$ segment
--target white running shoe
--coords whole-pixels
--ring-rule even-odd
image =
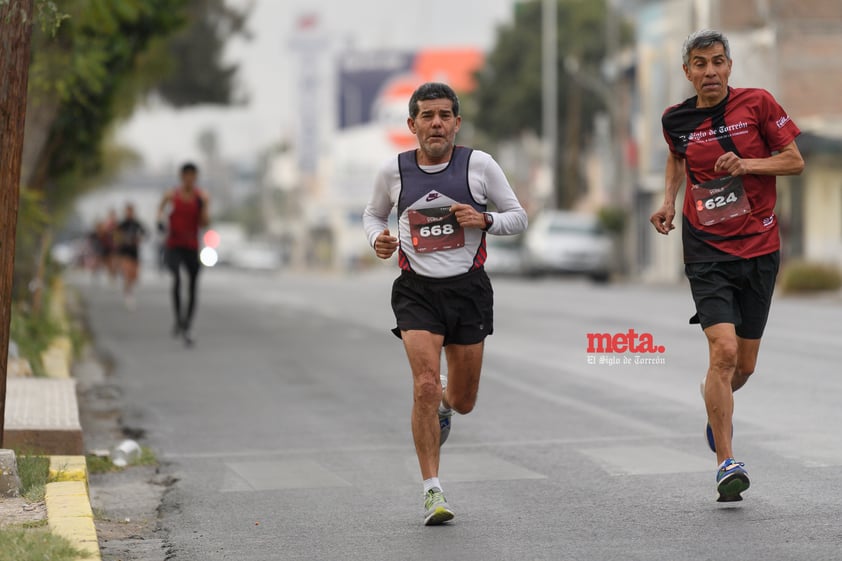
[[[425,506],[424,525],[440,525],[453,519],[454,515],[445,498],[442,492],[439,488],[432,488],[425,495]]]

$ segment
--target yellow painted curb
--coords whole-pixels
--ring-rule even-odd
[[[72,344],[68,336],[59,336],[52,340],[49,346],[41,355],[42,362],[47,375],[52,378],[70,378],[71,374],[72,348]]]
[[[53,320],[56,321],[63,331],[68,331],[68,323],[66,311],[66,299],[65,284],[63,278],[59,276],[55,278],[52,287],[52,294],[50,302],[49,313]]]
[[[67,335],[60,335],[53,339],[46,350],[41,353],[41,360],[48,378],[70,378],[73,355],[73,349],[72,342]],[[50,300],[48,312],[53,321],[57,323],[63,333],[67,333],[69,329],[69,324],[66,311],[66,297],[65,286],[62,278],[57,276],[52,286],[52,295]]]
[[[56,481],[47,484],[45,499],[47,510],[48,525],[52,532],[69,540],[77,549],[87,552],[90,556],[83,558],[92,561],[101,561],[101,557],[88,490],[86,465],[84,456],[50,456],[50,476],[68,480]]]
[[[50,456],[49,477],[51,481],[84,481],[87,485],[87,471],[86,460],[84,456],[57,456]]]
[[[96,561],[101,561],[101,556],[95,527],[92,519],[88,518],[62,518],[54,519],[50,518],[48,525],[51,531],[55,534],[63,537],[69,541],[75,548],[88,553],[88,557],[80,557],[79,560]]]

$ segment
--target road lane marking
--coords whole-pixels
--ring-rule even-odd
[[[243,491],[248,490],[255,491],[289,489],[301,489],[352,486],[349,482],[312,460],[296,458],[271,461],[235,462],[225,464],[228,471],[223,481],[221,491]]]
[[[248,449],[198,452],[159,452],[159,457],[166,460],[257,458],[317,455],[328,453],[347,454],[386,452],[402,452],[412,448],[412,444],[409,440],[406,444],[347,446],[341,447],[333,446],[323,447],[263,449]],[[646,435],[638,435],[620,436],[611,436],[504,440],[455,444],[447,443],[448,450],[462,450],[528,447],[562,446],[605,443],[644,443],[653,441],[654,437]],[[683,441],[690,439],[701,441],[702,437],[698,431],[690,433],[674,433],[670,435],[670,440]],[[740,436],[770,437],[768,432],[755,432],[741,431]],[[658,438],[658,442],[663,442],[663,438]]]
[[[549,391],[545,387],[524,382],[505,374],[501,374],[489,369],[483,372],[483,379],[493,381],[532,397],[557,405],[561,406],[567,410],[571,410],[586,414],[620,426],[627,430],[632,430],[649,436],[666,437],[676,436],[671,431],[667,430],[661,425],[647,422],[635,417],[624,415],[606,408],[591,404],[578,399],[571,398]]]
[[[546,476],[510,462],[489,453],[449,453],[442,454],[440,471],[447,482],[470,482],[539,479],[546,479]]]
[[[826,434],[802,434],[798,438],[784,439],[778,439],[771,441],[759,441],[758,444],[764,448],[790,460],[794,460],[807,467],[833,467],[842,466],[842,439],[838,435]]]
[[[713,471],[715,467],[715,460],[710,454],[706,457],[686,453],[673,449],[661,446],[644,446],[618,446],[595,448],[581,448],[578,452],[592,459],[611,475],[647,475]]]

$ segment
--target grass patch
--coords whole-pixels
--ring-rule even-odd
[[[87,455],[86,458],[87,469],[89,474],[98,474],[121,471],[121,469],[113,464],[110,457],[93,455]]]
[[[79,558],[89,558],[90,554],[75,548],[65,538],[55,535],[44,529],[34,530],[0,529],[0,561],[72,561]]]
[[[141,455],[139,459],[131,465],[148,466],[154,466],[158,465],[158,460],[155,454],[150,448],[143,446],[141,449]]]
[[[838,267],[826,264],[801,261],[794,261],[784,266],[781,273],[780,284],[782,291],[786,293],[806,293],[839,290],[842,286],[842,273]]]
[[[98,507],[92,507],[93,517],[95,521],[111,521],[106,515],[104,510]]]
[[[98,474],[123,471],[124,468],[118,467],[112,462],[111,458],[106,456],[88,455],[86,458],[88,473],[93,474]],[[143,446],[141,449],[141,454],[139,458],[131,463],[130,466],[157,466],[159,462],[155,454],[150,448]]]
[[[49,480],[49,458],[43,456],[29,455],[17,455],[18,474],[21,481],[21,494],[28,502],[38,502],[44,500],[46,485]]]

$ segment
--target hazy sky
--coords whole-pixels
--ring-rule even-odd
[[[425,47],[476,46],[487,51],[494,45],[497,25],[510,21],[514,0],[294,0],[256,0],[249,25],[254,38],[248,42],[239,41],[230,43],[227,55],[229,59],[240,63],[240,84],[250,101],[247,106],[228,109],[205,107],[178,111],[158,106],[141,107],[118,132],[118,140],[137,149],[152,167],[173,169],[184,159],[199,157],[195,139],[201,130],[212,128],[217,131],[223,155],[249,159],[274,142],[293,134],[296,120],[295,65],[288,47],[291,35],[300,15],[317,14],[319,28],[328,38],[334,50],[350,44],[359,49],[389,48],[410,50]],[[243,4],[243,0],[228,0],[231,5]]]

